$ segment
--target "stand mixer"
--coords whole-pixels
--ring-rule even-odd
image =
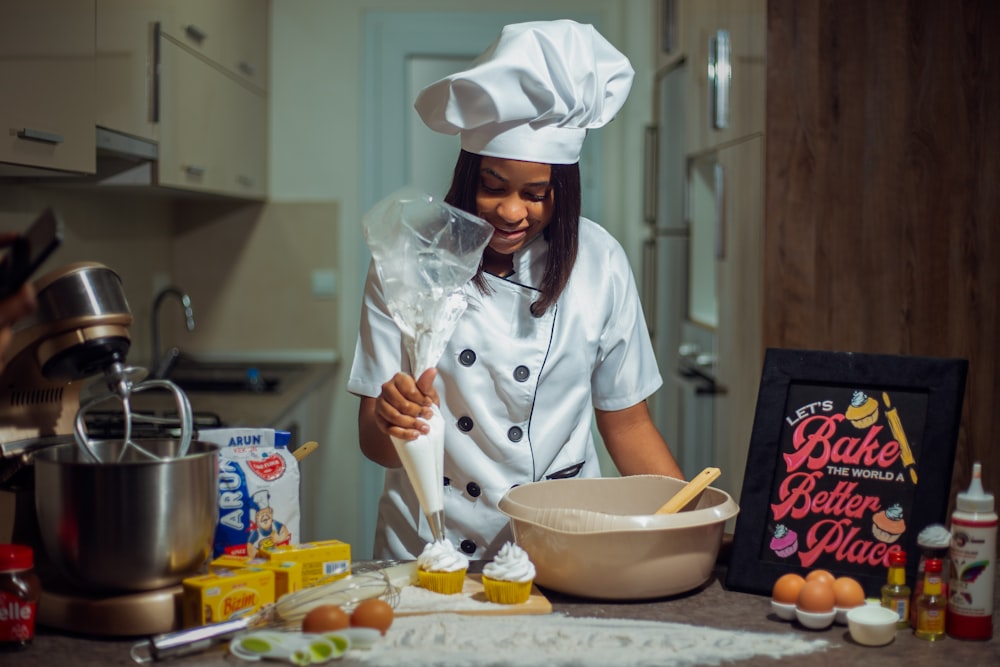
[[[173,384],[164,380],[144,382],[145,370],[124,365],[130,342],[129,327],[133,321],[118,274],[97,262],[75,263],[50,272],[35,282],[38,306],[34,314],[19,324],[5,356],[9,360],[0,375],[0,492],[0,540],[30,545],[36,552],[36,569],[44,587],[37,620],[41,625],[90,634],[146,634],[167,631],[176,626],[180,585],[157,590],[100,595],[68,581],[45,551],[36,511],[33,458],[45,449],[76,443],[92,464],[104,464],[87,436],[83,416],[90,407],[112,398],[120,400],[125,413],[125,449],[133,445],[153,460],[160,460],[129,438],[132,419],[180,424],[181,434],[180,458],[185,455],[192,433],[191,409],[186,396]],[[131,414],[130,394],[148,388],[163,388],[174,393],[180,418],[171,420]],[[80,403],[85,387],[91,393],[90,379],[103,374],[107,390]]]

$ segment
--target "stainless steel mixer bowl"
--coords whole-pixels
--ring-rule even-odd
[[[174,458],[179,442],[173,439],[141,439],[136,442],[163,460],[154,460],[129,446],[118,463],[123,446],[121,441],[94,441],[101,460],[115,463],[92,463],[76,443],[59,445],[38,451],[34,458],[36,515],[47,559],[72,586],[104,593],[151,590],[170,586],[197,572],[210,556],[218,513],[218,445],[192,440],[187,456]]]

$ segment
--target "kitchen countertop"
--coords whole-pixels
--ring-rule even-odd
[[[1000,636],[985,642],[964,641],[948,638],[933,643],[915,638],[910,630],[899,630],[893,643],[883,647],[866,647],[852,642],[845,626],[835,625],[823,631],[811,631],[792,623],[779,620],[771,614],[768,597],[725,590],[721,582],[725,580],[725,564],[719,564],[708,583],[687,594],[652,601],[608,602],[585,600],[549,591],[543,591],[552,603],[554,612],[574,617],[612,618],[670,622],[721,629],[792,635],[805,640],[825,640],[829,648],[804,655],[794,655],[778,658],[760,656],[724,663],[735,667],[782,666],[839,667],[843,665],[877,664],[928,667],[949,663],[968,667],[1000,664]],[[39,667],[60,664],[89,666],[108,665],[132,665],[128,651],[137,639],[96,639],[70,636],[40,628],[31,647],[17,654],[14,663],[22,667]],[[167,667],[231,667],[245,663],[230,656],[219,646],[203,653],[162,662]],[[348,653],[344,659],[329,663],[346,667],[361,664]],[[525,632],[529,632],[533,616],[520,616],[526,624]],[[994,608],[1000,611],[1000,589],[999,585],[994,589],[998,602]],[[994,627],[1000,612],[994,611]],[[5,663],[5,656],[0,653],[0,664]],[[468,659],[457,663],[467,667]]]

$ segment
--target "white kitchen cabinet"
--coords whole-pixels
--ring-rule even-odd
[[[95,173],[95,92],[94,87],[95,57],[94,0],[34,0],[30,2],[5,3],[0,21],[0,88],[3,92],[3,102],[0,106],[2,137],[0,141],[0,174],[18,174],[17,166],[80,173]]]
[[[267,95],[269,0],[97,0],[97,89],[99,94],[97,124],[107,129],[158,143],[158,159],[153,184],[182,190],[259,199],[267,196],[268,99]]]
[[[714,460],[729,476],[727,487],[738,493],[739,480],[744,470],[752,431],[763,360],[763,156],[763,138],[756,136],[719,149],[716,155],[717,168],[721,171],[721,220],[716,263],[717,303],[719,324],[716,329],[716,382],[724,389],[716,397],[714,424]]]
[[[265,95],[248,87],[205,61],[166,35],[160,37],[160,138],[157,183],[162,186],[263,199],[267,191],[267,99]]]
[[[766,50],[766,4],[764,0],[685,0],[681,14],[684,46],[689,59],[691,88],[686,107],[688,126],[686,149],[689,154],[706,150],[762,132],[764,128],[764,101]]]
[[[162,32],[187,48],[232,74],[250,86],[266,91],[268,87],[269,66],[268,27],[269,0],[171,0],[170,9],[161,26]]]
[[[667,409],[667,415],[686,429],[695,422],[700,439],[690,450],[698,454],[710,450],[710,463],[724,470],[719,486],[739,498],[755,413],[763,353],[762,299],[763,157],[766,57],[766,0],[677,0],[678,54],[685,72],[672,108],[683,108],[682,114],[660,109],[660,132],[670,132],[679,147],[670,172],[675,180],[683,179],[682,195],[662,183],[660,196],[677,201],[672,218],[684,217],[686,232],[686,297],[682,321],[676,323],[676,336],[684,353],[672,348],[667,354],[677,354],[683,367],[693,366],[714,380],[715,393],[701,393],[697,413]],[[717,48],[720,36],[729,42],[729,65],[728,112],[717,118],[710,65],[711,48]],[[669,392],[663,405],[672,406],[685,397],[677,390],[672,397]],[[679,446],[682,452],[691,439],[683,439]],[[666,72],[679,66],[668,62]]]
[[[133,136],[155,142],[159,140],[156,35],[156,26],[165,20],[170,11],[167,0],[96,0],[96,61],[97,125]]]

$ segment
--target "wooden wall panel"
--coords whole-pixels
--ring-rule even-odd
[[[997,387],[1000,332],[997,303],[1000,257],[1000,44],[1000,4],[994,0],[965,0],[956,4],[930,0],[769,0],[765,189],[764,346],[967,358],[971,362],[951,494],[967,483],[973,459],[983,462],[987,488],[1000,496],[1000,392]]]

